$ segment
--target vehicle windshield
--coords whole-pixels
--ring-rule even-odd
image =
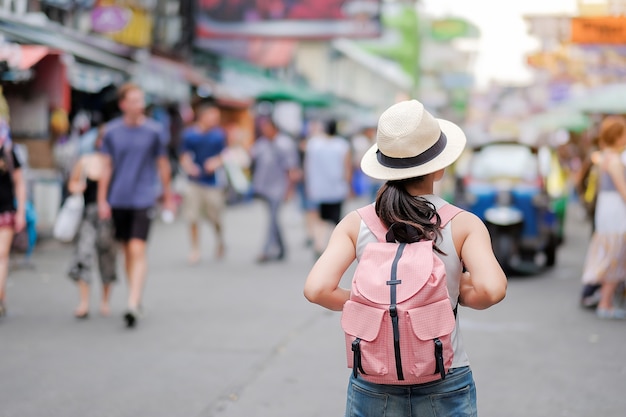
[[[474,155],[470,169],[470,174],[473,179],[477,180],[488,181],[500,179],[518,179],[528,181],[532,181],[536,179],[538,175],[538,162],[536,157],[529,148],[522,145],[508,144],[504,145],[491,145],[485,147]]]

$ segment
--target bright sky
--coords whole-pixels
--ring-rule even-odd
[[[536,49],[537,44],[527,33],[527,27],[522,17],[526,14],[547,14],[564,13],[572,15],[576,12],[577,0],[421,0],[421,10],[433,15],[441,17],[449,16],[462,17],[471,21],[481,29],[481,38],[479,42],[479,51],[475,68],[478,86],[484,86],[492,79],[503,81],[523,82],[529,78],[529,73],[525,66],[525,53]]]

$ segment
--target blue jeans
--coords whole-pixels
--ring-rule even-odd
[[[352,374],[349,382],[345,417],[477,417],[475,385],[470,367],[461,367],[459,368],[451,369],[444,380],[418,385],[383,385],[367,382],[361,377],[355,378]]]

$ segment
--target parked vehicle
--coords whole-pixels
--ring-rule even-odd
[[[539,267],[552,266],[556,263],[557,249],[563,239],[563,225],[565,205],[562,200],[567,193],[548,192],[547,185],[550,175],[559,175],[551,157],[552,153],[548,148],[541,150],[517,142],[496,142],[487,144],[475,149],[461,178],[462,192],[457,193],[456,204],[475,214],[483,220],[491,234],[494,253],[505,270],[516,272],[536,272]]]

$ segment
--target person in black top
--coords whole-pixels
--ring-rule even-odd
[[[112,219],[100,219],[98,215],[97,198],[98,181],[103,171],[103,157],[98,151],[82,156],[74,166],[68,184],[69,192],[73,194],[82,193],[84,197],[85,205],[83,218],[76,237],[73,257],[69,271],[68,276],[77,283],[79,290],[79,304],[74,313],[75,317],[81,319],[88,318],[89,312],[90,284],[98,269],[103,288],[100,309],[100,314],[107,316],[111,313],[109,303],[112,283],[116,281],[116,249]],[[101,142],[100,136],[96,143],[96,150]]]
[[[6,284],[8,273],[10,252],[14,234],[21,231],[26,225],[25,215],[26,189],[20,162],[15,153],[8,138],[8,126],[3,119],[0,123],[0,318],[6,314]]]

